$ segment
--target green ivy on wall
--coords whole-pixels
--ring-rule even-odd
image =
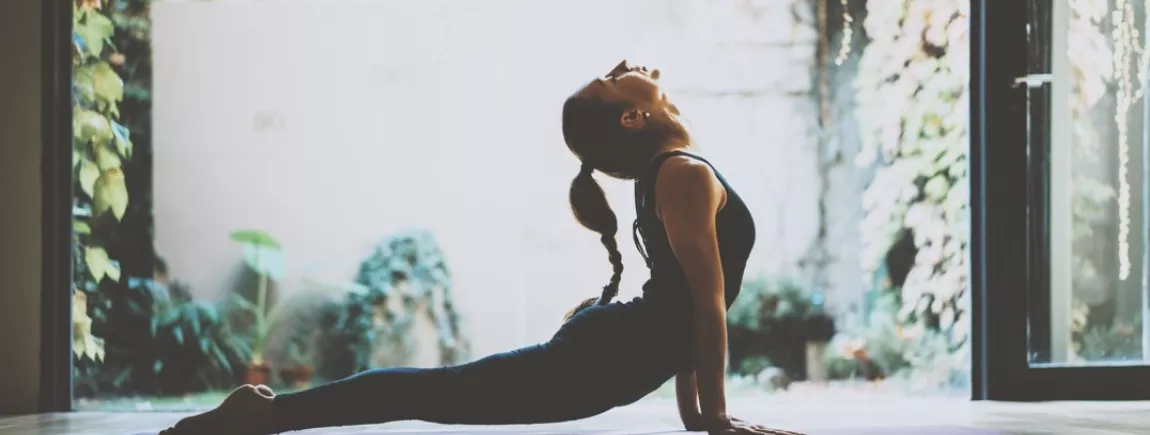
[[[82,1],[73,4],[73,126],[72,163],[75,186],[73,231],[78,266],[74,278],[74,351],[77,357],[102,360],[104,353],[101,340],[91,335],[91,318],[78,312],[104,280],[118,281],[122,278],[120,264],[109,255],[104,243],[113,227],[124,217],[130,201],[122,165],[133,155],[133,145],[128,128],[120,123],[119,104],[124,97],[124,83],[107,59],[116,53],[110,42],[115,30],[112,20],[102,11],[100,2]]]

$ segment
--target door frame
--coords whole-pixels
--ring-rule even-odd
[[[72,213],[73,181],[71,156],[72,134],[72,0],[42,0],[42,81],[42,244],[41,347],[40,411],[45,412],[60,412],[72,410],[72,377],[73,373],[71,299],[73,258],[72,247]]]

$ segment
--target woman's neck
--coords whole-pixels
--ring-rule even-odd
[[[658,150],[652,158],[652,160],[666,153],[677,151],[696,152],[698,148],[688,139],[683,140],[669,141],[658,149]]]

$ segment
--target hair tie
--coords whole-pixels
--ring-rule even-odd
[[[586,176],[588,176],[592,174],[594,170],[594,168],[590,165],[584,162],[581,166],[579,175]]]

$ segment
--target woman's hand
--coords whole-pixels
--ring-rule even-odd
[[[681,416],[682,422],[684,426],[685,430],[692,432],[699,432],[706,431],[706,426],[703,421],[700,415],[697,414],[693,416]]]
[[[732,417],[728,417],[706,425],[706,431],[711,435],[804,435],[797,432],[778,429],[773,429],[758,425],[745,422]]]

